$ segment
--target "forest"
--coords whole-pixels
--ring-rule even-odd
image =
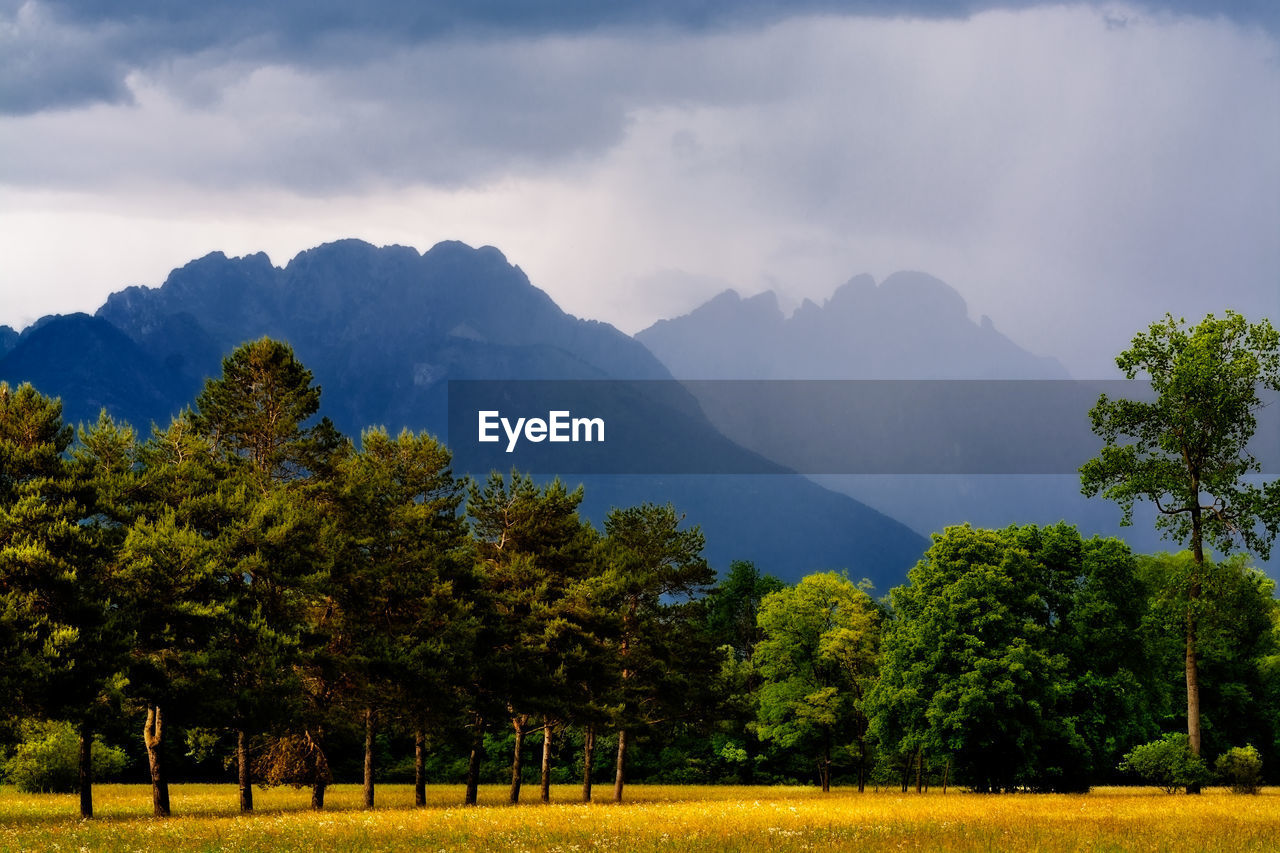
[[[577,513],[584,492],[512,471],[477,481],[453,474],[449,449],[428,434],[368,428],[356,441],[321,417],[320,390],[288,345],[265,337],[235,349],[187,410],[145,436],[106,415],[77,429],[63,423],[60,402],[27,385],[0,390],[0,775],[28,790],[79,790],[82,815],[91,816],[94,777],[151,782],[155,814],[169,815],[169,781],[236,781],[241,811],[252,811],[254,786],[305,786],[318,810],[330,783],[363,779],[363,803],[373,807],[378,781],[414,781],[420,805],[428,782],[457,783],[460,802],[474,803],[480,783],[509,782],[512,803],[530,786],[581,785],[581,798],[622,799],[628,782],[763,784],[1061,792],[1141,779],[1174,789],[1280,770],[1280,609],[1272,581],[1243,555],[1216,558],[1206,549],[1256,525],[1266,549],[1274,530],[1274,493],[1241,487],[1213,512],[1160,506],[1188,551],[1143,556],[1117,538],[1085,538],[1069,523],[987,530],[958,525],[937,533],[901,586],[882,592],[837,570],[818,571],[789,586],[743,557],[721,577],[705,562],[700,528],[672,505],[616,506],[596,527]],[[1159,479],[1132,451],[1100,454],[1082,473],[1084,485],[1130,509]],[[1091,415],[1108,445],[1142,413],[1105,399]]]

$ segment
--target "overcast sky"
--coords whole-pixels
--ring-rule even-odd
[[[820,300],[856,273],[920,269],[952,283],[980,315],[1035,352],[1057,356],[1079,377],[1109,375],[1112,357],[1136,331],[1167,311],[1193,318],[1229,307],[1280,322],[1280,5],[1268,0],[1083,5],[877,0],[521,3],[303,0],[272,4],[0,0],[0,321],[20,328],[45,313],[95,310],[109,292],[131,284],[159,285],[170,269],[216,249],[233,256],[264,250],[281,266],[302,249],[343,236],[427,248],[445,238],[498,247],[568,311],[636,332],[658,318],[683,313],[726,287]]]

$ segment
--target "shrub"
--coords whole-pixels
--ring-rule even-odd
[[[1262,760],[1259,752],[1251,745],[1233,748],[1219,756],[1215,765],[1217,771],[1231,786],[1233,792],[1243,794],[1258,794],[1261,783]]]
[[[32,721],[24,721],[20,728],[21,741],[0,769],[4,777],[21,791],[28,793],[70,793],[79,789],[79,734],[72,724],[65,722]],[[126,753],[121,749],[108,746],[96,737],[90,750],[94,779],[100,780],[119,774],[127,763]]]
[[[1119,766],[1119,770],[1131,772],[1148,783],[1157,785],[1168,793],[1173,793],[1180,788],[1201,784],[1211,779],[1208,767],[1202,758],[1192,753],[1187,734],[1166,734],[1161,739],[1138,746],[1125,755]]]

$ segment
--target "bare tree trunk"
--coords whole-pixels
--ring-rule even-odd
[[[821,790],[825,793],[830,791],[831,760],[830,759],[830,733],[828,732],[824,735],[823,752],[819,764],[819,771]]]
[[[373,770],[374,772],[374,760],[373,756],[374,746],[375,721],[373,707],[367,707],[365,713],[365,740],[363,790],[363,807],[371,810],[374,806],[375,792]]]
[[[418,728],[415,733],[415,770],[414,793],[415,806],[424,808],[426,804],[425,789],[425,738],[422,729]]]
[[[1197,652],[1197,622],[1194,611],[1201,592],[1201,578],[1204,561],[1201,514],[1199,504],[1199,477],[1192,477],[1196,496],[1191,510],[1192,530],[1192,550],[1195,567],[1188,591],[1187,627],[1185,665],[1187,701],[1187,719],[1189,744],[1192,754],[1201,755],[1201,723]],[[1187,785],[1186,793],[1191,794],[1200,794],[1200,784]]]
[[[865,788],[866,772],[865,768],[866,762],[866,743],[864,734],[859,740],[859,745],[858,766],[857,770],[858,776],[858,793],[865,793]]]
[[[592,771],[595,747],[595,729],[594,724],[588,724],[584,734],[584,753],[582,798],[583,802],[592,802]]]
[[[147,753],[153,798],[153,814],[157,817],[170,817],[170,803],[168,787],[163,765],[161,749],[163,734],[163,721],[161,708],[157,705],[148,705],[143,737]]]
[[[242,728],[237,731],[237,756],[240,812],[249,812],[253,810],[253,799],[251,775],[248,750],[248,733]]]
[[[544,720],[541,771],[541,802],[550,803],[550,781],[551,759],[552,725],[550,721]]]
[[[520,797],[523,750],[524,740],[526,732],[527,716],[513,717],[512,721],[515,732],[515,741],[513,753],[511,784],[509,798],[512,804],[518,803]]]
[[[323,810],[328,783],[331,778],[324,749],[325,735],[325,730],[323,726],[317,726],[314,732],[307,730],[305,736],[315,758],[315,778],[312,784],[312,796],[311,805],[312,809],[318,811]]]
[[[923,766],[922,751],[922,747],[918,747],[916,757],[916,793],[922,793],[922,772]]]
[[[625,729],[619,730],[614,793],[614,801],[620,803],[623,799],[625,762],[627,746],[627,733]]]
[[[93,818],[92,785],[92,746],[93,732],[91,723],[87,719],[82,721],[80,729],[80,738],[78,764],[78,775],[80,814],[82,819]]]
[[[950,759],[948,757],[945,767],[944,771],[943,788],[943,794],[946,794],[949,778],[950,763]]]
[[[473,724],[474,728],[472,748],[470,753],[466,784],[465,804],[473,806],[477,804],[479,768],[483,750],[483,718],[476,714]]]

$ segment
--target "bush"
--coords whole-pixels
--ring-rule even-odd
[[[1211,778],[1208,767],[1202,758],[1192,753],[1187,734],[1167,734],[1159,740],[1138,746],[1125,755],[1119,766],[1119,770],[1131,772],[1146,782],[1159,786],[1168,793],[1173,793],[1180,788],[1202,784]]]
[[[3,776],[20,791],[28,793],[70,793],[79,789],[79,734],[72,724],[63,722],[26,721],[20,727],[21,740],[13,755],[2,764]],[[100,780],[116,775],[124,769],[127,761],[126,753],[118,748],[110,747],[95,737],[90,751],[94,778]]]
[[[1217,771],[1231,786],[1233,792],[1241,794],[1258,794],[1261,783],[1262,761],[1259,753],[1251,744],[1244,747],[1236,747],[1219,756],[1215,765]]]

